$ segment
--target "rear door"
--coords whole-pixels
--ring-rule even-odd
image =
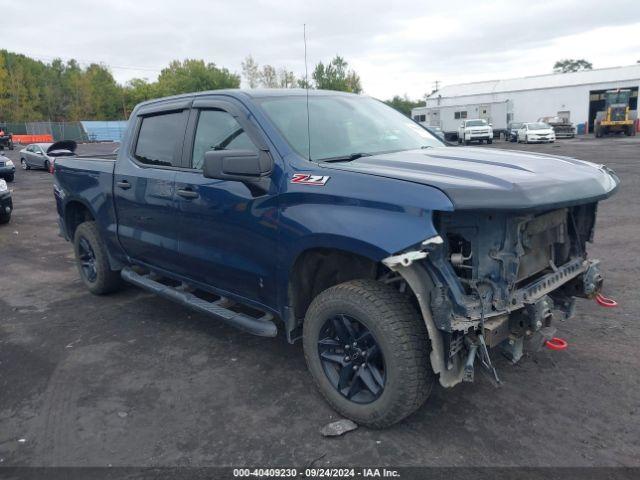
[[[186,275],[223,293],[231,293],[266,305],[276,294],[275,274],[276,270],[277,220],[278,209],[276,200],[277,183],[273,176],[269,191],[258,191],[243,182],[205,178],[202,173],[204,154],[210,150],[268,150],[264,136],[247,119],[248,115],[243,106],[231,100],[195,99],[189,123],[184,162],[189,168],[176,173],[176,191],[180,214],[180,245],[181,265]]]
[[[160,109],[143,110],[130,122],[135,122],[135,132],[133,137],[121,151],[116,166],[114,176],[114,198],[118,220],[118,238],[127,255],[135,261],[157,269],[174,272],[180,263],[178,248],[179,223],[178,218],[178,207],[175,200],[175,180],[176,172],[181,166],[182,152],[185,130],[189,111],[187,105],[179,104],[169,104]]]

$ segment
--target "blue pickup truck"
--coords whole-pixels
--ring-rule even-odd
[[[145,102],[135,107],[116,158],[61,157],[55,163],[54,190],[62,235],[73,244],[81,279],[93,294],[108,294],[126,281],[256,335],[276,336],[279,329],[291,343],[301,338],[308,367],[321,394],[340,414],[371,427],[385,427],[403,419],[422,405],[437,380],[446,388],[474,378],[475,368],[485,368],[500,382],[491,357],[500,352],[516,363],[527,349],[537,349],[554,337],[553,320],[571,318],[576,297],[592,298],[600,293],[603,280],[598,260],[587,258],[586,246],[593,238],[597,204],[615,191],[620,181],[610,168],[566,157],[491,149],[447,146],[426,129],[373,98],[335,92],[294,90],[230,90],[189,94]]]

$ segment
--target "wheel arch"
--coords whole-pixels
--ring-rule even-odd
[[[381,265],[375,257],[364,255],[351,250],[341,248],[316,246],[300,251],[288,269],[287,294],[287,306],[289,319],[287,327],[293,329],[302,321],[310,304],[317,295],[328,288],[350,280],[359,279],[375,279]]]
[[[63,212],[65,235],[72,242],[77,228],[82,223],[86,221],[95,221],[96,216],[88,204],[80,199],[71,199],[65,203]]]

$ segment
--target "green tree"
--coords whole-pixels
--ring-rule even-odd
[[[325,66],[321,61],[316,65],[312,75],[315,82],[316,88],[321,89],[341,91],[356,93],[360,93],[362,90],[360,78],[355,71],[348,69],[348,63],[341,57],[337,55]]]
[[[387,100],[383,102],[392,107],[405,115],[409,117],[411,116],[411,110],[416,107],[424,105],[424,101],[418,101],[410,100],[407,95],[401,96],[396,95],[391,100]]]
[[[556,62],[553,67],[553,71],[556,73],[564,73],[575,72],[583,70],[592,70],[593,64],[584,59],[563,59]]]
[[[134,107],[139,103],[158,97],[157,86],[155,83],[151,83],[146,79],[134,78],[126,83],[123,89],[124,115],[126,118],[130,114]]]
[[[202,60],[187,59],[181,62],[177,60],[172,61],[167,68],[163,69],[160,74],[157,81],[157,89],[159,94],[163,96],[184,93],[212,90],[227,88],[238,88],[240,85],[240,79],[239,75],[231,73],[225,68],[219,68],[213,63],[206,63]]]

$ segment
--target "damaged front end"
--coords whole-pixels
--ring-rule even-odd
[[[388,268],[402,276],[417,298],[432,344],[431,363],[443,386],[450,387],[462,381],[474,381],[474,366],[478,361],[499,380],[491,362],[490,349],[499,350],[515,364],[527,349],[538,349],[554,336],[553,319],[569,319],[574,314],[575,297],[593,298],[601,291],[603,280],[597,260],[587,259],[586,242],[592,241],[596,215],[597,202],[540,213],[479,212],[465,211],[439,214],[433,219],[439,235],[424,241],[420,247],[386,258],[383,262]]]

